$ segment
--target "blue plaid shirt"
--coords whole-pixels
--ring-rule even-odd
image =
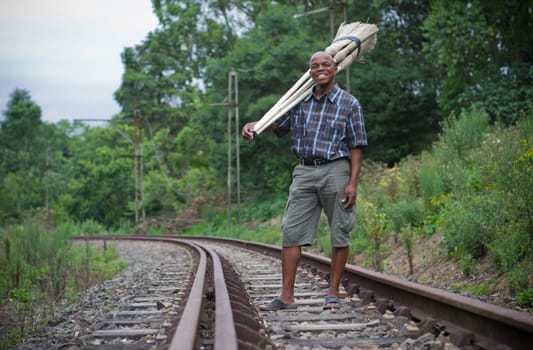
[[[280,137],[290,132],[291,136],[291,148],[296,157],[312,160],[316,159],[333,160],[346,157],[350,159],[350,149],[367,146],[367,141],[361,105],[357,99],[336,85],[320,100],[314,99],[314,91],[301,102],[277,120],[277,127],[276,134]]]

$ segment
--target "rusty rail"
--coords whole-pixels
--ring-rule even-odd
[[[228,288],[226,284],[224,270],[219,256],[213,249],[198,242],[167,236],[84,236],[74,238],[80,240],[130,240],[157,241],[185,245],[194,250],[199,258],[198,266],[196,270],[195,277],[190,289],[188,299],[170,340],[165,348],[169,350],[194,350],[200,341],[198,337],[198,332],[201,316],[204,311],[204,300],[205,290],[208,283],[207,279],[211,277],[213,281],[215,296],[214,350],[235,350],[239,349],[237,334],[233,317],[233,312]],[[208,274],[211,268],[212,275]]]
[[[455,341],[457,346],[474,345],[486,350],[496,348],[531,349],[531,339],[533,339],[533,316],[527,313],[501,307],[431,287],[404,280],[348,264],[344,275],[345,279],[344,283],[349,295],[363,291],[366,295],[374,301],[380,299],[392,308],[407,307],[415,320],[437,320],[443,323],[437,325],[452,334],[459,334]],[[279,257],[281,253],[280,247],[270,245],[239,240],[214,237],[201,237],[201,239],[236,245],[268,255]],[[309,266],[325,274],[329,274],[330,259],[310,253],[302,253],[301,264]],[[183,239],[200,239],[200,237],[179,237]]]
[[[215,337],[214,350],[237,350],[238,348],[237,336],[235,327],[230,299],[225,279],[221,261],[217,253],[212,249],[208,247],[203,248],[208,251],[211,257],[213,265],[213,275],[215,290],[215,307],[216,311],[215,318]]]
[[[200,258],[194,281],[190,290],[189,296],[181,318],[168,347],[169,350],[192,350],[195,348],[197,333],[200,317],[202,311],[204,288],[207,271],[207,256],[203,249],[200,248],[194,244],[187,243],[196,250]]]
[[[386,275],[351,265],[346,266],[343,283],[350,296],[356,293],[374,301],[381,301],[390,309],[407,308],[414,319],[421,321],[435,321],[435,327],[460,336],[454,339],[455,346],[475,345],[482,349],[529,349],[533,338],[533,316],[524,312],[504,308],[452,293]],[[281,253],[280,247],[264,244],[214,237],[129,236],[95,236],[90,239],[132,239],[155,240],[178,243],[188,242],[200,249],[201,241],[210,241],[235,245],[268,255],[279,257]],[[214,349],[233,349],[238,343],[239,332],[244,333],[240,326],[244,323],[236,322],[231,316],[222,321],[215,320],[215,334],[215,345],[220,341],[221,346]],[[228,286],[219,287],[217,280],[224,280],[223,268],[218,265],[220,261],[217,255],[212,255],[211,249],[203,248],[209,253],[216,285],[215,290],[216,318],[223,314],[230,315],[231,306],[226,306],[231,296],[227,294]],[[330,259],[309,253],[302,253],[301,264],[326,275],[329,273]],[[170,349],[186,349],[184,339],[190,339],[193,333],[196,337],[198,323],[194,321],[186,321],[183,326],[190,324],[183,336],[175,334],[172,340]],[[196,311],[187,310],[182,317],[189,313],[199,315]],[[232,330],[222,330],[231,324]],[[262,339],[250,341],[256,344]],[[232,284],[230,289],[236,289]]]

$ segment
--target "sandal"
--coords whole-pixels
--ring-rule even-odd
[[[262,311],[269,311],[288,310],[293,310],[297,309],[297,304],[286,304],[283,302],[278,298],[274,298],[270,303],[267,303],[259,305],[259,309]]]
[[[325,298],[325,301],[323,309],[324,310],[340,309],[341,306],[341,302],[338,296],[334,296],[330,295]]]

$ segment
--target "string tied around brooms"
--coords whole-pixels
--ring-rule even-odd
[[[324,51],[332,56],[337,66],[337,73],[348,68],[355,61],[360,61],[366,53],[374,48],[377,40],[378,27],[374,24],[357,22],[347,24],[343,23],[340,25],[335,37],[330,45]],[[254,126],[254,134],[257,135],[265,130],[278,119],[310,94],[314,86],[314,82],[310,76],[310,72],[308,69],[302,76],[257,122]]]

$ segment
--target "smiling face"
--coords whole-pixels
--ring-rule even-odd
[[[333,59],[330,55],[324,52],[318,52],[311,57],[310,64],[310,74],[313,80],[318,87],[322,89],[327,89],[334,85],[334,79],[336,74],[337,68]]]

